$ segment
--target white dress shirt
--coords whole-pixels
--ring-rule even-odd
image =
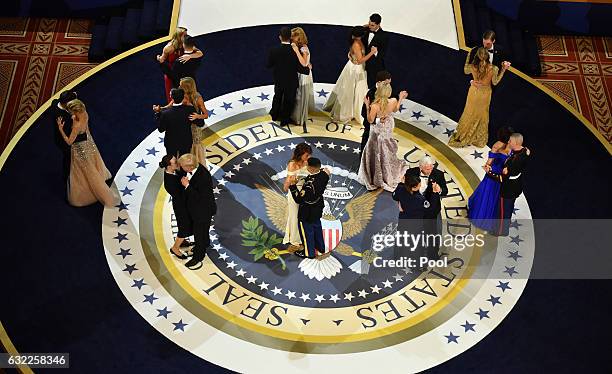
[[[196,168],[192,170],[193,171],[187,173],[187,176],[186,176],[189,181],[190,181],[193,176],[196,172],[197,170],[197,166]]]
[[[420,189],[421,194],[424,194],[425,190],[427,189],[429,180],[429,176],[427,176],[422,173],[420,173],[421,182]]]
[[[370,45],[375,35],[375,33],[370,31],[368,37],[368,45]],[[373,55],[377,57],[377,52]],[[379,29],[380,31],[380,28]]]

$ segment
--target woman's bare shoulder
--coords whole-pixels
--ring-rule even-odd
[[[288,164],[287,169],[290,171],[294,171],[299,169],[299,165],[296,161],[292,160],[290,160]]]

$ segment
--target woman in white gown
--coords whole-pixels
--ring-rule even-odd
[[[374,103],[370,104],[368,96],[364,100],[366,105],[368,121],[371,125],[370,134],[362,155],[358,176],[360,182],[365,185],[368,190],[374,190],[380,188],[392,192],[394,191],[408,167],[407,162],[397,157],[398,146],[393,137],[394,121],[393,113],[398,111],[401,101],[407,97],[407,91],[402,91],[399,95],[399,100],[391,97],[391,84],[382,81],[376,90]]]
[[[303,125],[308,119],[309,111],[314,111],[314,93],[312,71],[308,75],[302,74],[298,74],[299,82],[299,86],[296,95],[296,100],[294,110],[292,114],[292,120],[299,125]],[[310,64],[310,52],[307,45],[308,41],[307,37],[304,31],[301,27],[296,27],[291,30],[291,45],[301,64],[306,67]]]
[[[376,47],[371,46],[371,52],[366,55],[364,46],[361,39],[365,33],[365,29],[361,26],[355,26],[352,31],[351,36],[351,47],[348,55],[349,59],[342,71],[331,94],[324,106],[322,110],[329,111],[333,120],[342,123],[348,122],[353,119],[362,124],[361,111],[364,98],[368,90],[365,64],[377,51]]]
[[[299,189],[303,183],[302,178],[308,175],[307,166],[307,162],[312,154],[312,150],[311,146],[305,143],[300,143],[295,148],[292,157],[287,166],[287,176],[283,188],[287,195],[287,220],[283,244],[289,244],[288,249],[293,250],[297,250],[302,248],[302,243],[299,232],[298,225],[298,215],[299,205],[294,200],[288,187],[297,179]]]

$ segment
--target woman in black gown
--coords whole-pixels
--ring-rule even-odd
[[[184,188],[180,183],[181,176],[177,173],[180,169],[175,156],[170,155],[164,156],[159,164],[160,168],[164,169],[164,187],[169,195],[172,197],[172,204],[177,223],[178,230],[174,244],[170,249],[170,253],[180,259],[186,259],[189,257],[180,251],[180,247],[188,247],[194,245],[185,239],[193,234],[192,223],[187,211],[184,195]]]

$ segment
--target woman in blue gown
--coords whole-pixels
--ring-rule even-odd
[[[508,145],[509,138],[513,131],[511,127],[501,127],[497,133],[497,141],[492,147],[487,162],[483,167],[487,173],[474,192],[470,197],[468,201],[468,217],[473,225],[481,229],[491,232],[497,227],[496,221],[498,214],[501,182],[490,174],[495,174],[500,175],[504,164],[510,153],[510,149]]]

